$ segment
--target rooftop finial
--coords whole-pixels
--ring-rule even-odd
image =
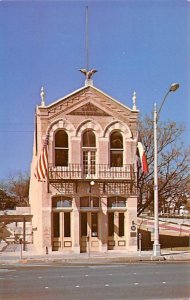
[[[43,87],[41,87],[40,98],[41,96],[41,106],[45,106],[45,92]]]
[[[93,70],[88,71],[85,69],[80,69],[79,71],[85,75],[86,77],[85,83],[86,87],[88,85],[93,85],[93,80],[91,78],[93,74],[97,72],[97,70],[95,69],[91,69]]]
[[[136,103],[136,98],[137,100],[136,93],[134,90],[132,98],[133,104],[132,110],[133,108],[133,110],[137,110]]]

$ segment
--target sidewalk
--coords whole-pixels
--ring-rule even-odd
[[[22,255],[21,253],[19,245],[13,252],[0,252],[0,265],[5,264],[26,263],[45,263],[50,262],[70,264],[95,264],[118,263],[136,262],[140,262],[171,261],[175,262],[180,261],[186,261],[190,262],[190,251],[181,251],[161,250],[161,256],[155,258],[152,254],[152,251],[148,251],[122,252],[113,252],[111,251],[103,253],[85,253],[73,254],[59,253],[55,252],[48,254],[39,254],[35,252],[32,248],[27,251],[22,251]]]

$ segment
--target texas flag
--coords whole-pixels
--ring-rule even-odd
[[[141,168],[143,173],[146,174],[148,173],[148,168],[147,159],[144,149],[143,144],[140,142],[138,142],[137,145],[137,154],[140,159]]]

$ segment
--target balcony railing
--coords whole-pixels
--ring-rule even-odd
[[[91,166],[89,166],[89,168],[83,166],[79,164],[70,164],[67,166],[56,166],[49,165],[49,181],[53,180],[70,179],[93,179],[104,180],[108,179],[111,180],[115,179],[130,180],[135,180],[134,165],[130,164],[123,165],[122,167],[110,167],[109,165],[103,164],[99,164]]]

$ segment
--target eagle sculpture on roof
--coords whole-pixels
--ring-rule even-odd
[[[88,71],[85,69],[80,69],[79,71],[85,75],[87,80],[91,79],[92,75],[98,71],[95,69],[91,69],[93,70]]]

